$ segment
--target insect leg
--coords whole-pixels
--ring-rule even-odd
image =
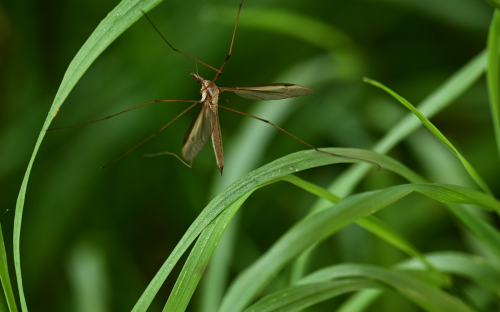
[[[166,39],[157,28],[153,23],[151,20],[144,11],[141,10],[141,11],[156,31],[163,39],[174,51],[179,53],[192,59],[218,72],[218,74],[220,74],[220,70],[218,70],[215,68],[193,57],[188,54],[173,47]]]
[[[195,101],[197,102],[193,104],[174,118],[154,133],[139,143],[122,155],[110,163],[100,168],[104,168],[116,162],[128,154],[141,145],[155,136],[167,127],[173,122],[181,116],[191,109],[197,104],[199,103],[199,101]]]
[[[183,102],[198,103],[201,101],[185,100],[157,100],[150,102],[136,106],[132,108],[122,111],[106,117],[99,119],[70,126],[55,128],[47,129],[46,131],[60,130],[63,129],[71,128],[88,124],[100,121],[106,120],[126,112],[142,107],[147,105],[156,103],[161,102]]]
[[[249,114],[245,113],[229,108],[219,105],[218,106],[218,107],[249,117],[259,120],[271,125],[281,131],[298,141],[312,149],[316,150],[315,151],[334,156],[339,157],[357,160],[375,165],[376,166],[380,169],[380,165],[377,163],[372,161],[359,158],[336,154],[320,150],[304,141],[298,138],[280,127],[269,121]]]

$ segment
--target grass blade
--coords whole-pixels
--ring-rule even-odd
[[[491,191],[485,182],[477,172],[472,166],[460,153],[452,144],[431,122],[418,110],[408,101],[384,85],[376,81],[364,77],[364,81],[382,89],[391,95],[415,114],[434,135],[458,157],[472,178],[485,193],[491,194]]]
[[[464,311],[475,311],[458,299],[439,289],[425,283],[422,280],[403,272],[382,268],[370,265],[352,264],[342,264],[325,268],[311,274],[300,281],[300,285],[311,283],[317,283],[327,280],[358,277],[363,278],[371,278],[383,285],[386,285],[398,292],[428,311],[448,311],[453,312]]]
[[[3,237],[3,232],[0,223],[0,278],[10,312],[16,312],[18,311],[16,303],[14,294],[11,283],[8,268],[7,257],[5,249],[5,245]]]
[[[163,311],[179,312],[183,312],[186,308],[203,273],[208,264],[211,257],[221,237],[232,218],[239,208],[252,193],[253,189],[240,197],[230,205],[209,224],[202,232],[188,258],[178,278],[170,296],[165,306]]]
[[[328,200],[332,203],[338,203],[343,199],[323,188],[314,184],[304,180],[294,175],[289,175],[280,179],[280,180],[288,182],[297,186],[303,189],[308,192]]]
[[[500,43],[500,14],[497,8],[494,14],[489,31],[488,40],[488,47],[487,82],[491,111],[492,116],[498,152],[500,157],[500,103],[499,86],[500,88],[499,79],[499,63]]]
[[[148,11],[161,2],[163,0],[123,0],[104,18],[71,62],[65,74],[42,128],[36,143],[23,180],[16,204],[16,208],[14,224],[13,246],[14,252],[14,262],[22,311],[27,312],[26,300],[24,294],[22,281],[20,255],[20,240],[22,217],[27,187],[30,174],[36,155],[48,128],[54,116],[59,109],[70,92],[84,73],[98,56],[124,31],[142,16],[141,10]]]
[[[383,294],[383,290],[373,289],[366,289],[368,290],[363,290],[355,294],[350,297],[344,302],[342,304],[335,312],[360,312],[364,311],[377,299]]]
[[[359,279],[344,279],[346,280],[331,281],[294,286],[288,288],[271,294],[266,296],[245,310],[244,312],[280,312],[297,311],[334,297],[350,292],[366,288],[376,288],[380,285],[369,280]]]
[[[413,192],[418,192],[437,200],[444,202],[459,203],[475,203],[482,202],[486,204],[488,209],[493,209],[484,200],[486,195],[480,192],[466,188],[454,186],[429,184],[406,184],[392,187],[377,191],[362,193],[350,196],[328,209],[301,221],[286,233],[260,258],[251,266],[238,276],[229,289],[221,305],[220,312],[233,312],[242,311],[245,307],[286,264],[311,246],[330,236],[342,228],[360,218],[368,216]]]
[[[480,257],[458,252],[435,252],[437,253],[426,254],[425,258],[436,267],[439,271],[456,275],[466,278],[479,284],[490,290],[496,297],[500,297],[500,274],[490,262]],[[397,265],[397,268],[402,269],[416,269],[425,270],[421,263],[412,259],[411,260],[405,261]]]
[[[449,105],[473,85],[484,72],[487,59],[486,51],[482,51],[461,68],[419,104],[417,109],[430,118],[437,114]],[[385,154],[397,144],[420,127],[423,124],[415,117],[413,113],[409,113],[390,129],[382,139],[374,146],[373,150],[380,153]],[[328,189],[334,193],[343,196],[350,194],[354,188],[368,171],[369,167],[361,165],[356,165],[349,169],[331,184]],[[330,205],[325,201],[320,201],[314,205]]]
[[[315,167],[338,163],[350,163],[359,161],[351,159],[333,156],[311,150],[307,150],[288,155],[251,172],[232,184],[212,200],[209,204],[201,213],[186,232],[168,258],[150,283],[133,309],[134,312],[143,312],[147,310],[154,297],[173,268],[180,258],[192,243],[209,224],[232,203],[245,194],[263,186],[276,182],[281,178],[290,174]],[[377,163],[384,169],[401,171],[404,175],[412,175],[412,172],[396,161],[388,157],[371,151],[354,149],[334,148],[322,149],[331,153],[369,160]],[[290,170],[291,166],[295,170]]]
[[[365,229],[378,236],[390,244],[421,261],[431,270],[436,270],[422,255],[415,247],[395,231],[382,221],[374,216],[370,216],[368,217],[357,220],[356,223]],[[313,194],[328,200],[334,204],[340,202],[342,199],[323,188],[299,178],[294,175],[287,175],[280,180],[289,182]],[[292,283],[297,280],[302,273],[292,272]],[[310,216],[321,211],[311,211],[308,216]],[[494,202],[489,204],[496,204]]]

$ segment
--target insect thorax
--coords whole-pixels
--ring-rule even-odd
[[[217,107],[218,103],[219,90],[217,86],[209,80],[203,80],[201,84],[202,84],[201,93],[202,91],[202,97],[201,102],[205,101],[208,97],[210,100],[210,104],[213,108],[213,106]]]

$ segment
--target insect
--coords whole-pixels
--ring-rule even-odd
[[[153,157],[161,155],[171,155],[175,157],[188,167],[192,167],[194,159],[211,138],[215,154],[217,164],[222,176],[224,165],[224,160],[221,131],[219,122],[218,107],[265,122],[269,124],[316,151],[334,156],[353,159],[378,165],[370,161],[353,157],[335,154],[320,150],[305,142],[269,121],[252,115],[219,105],[219,94],[223,92],[233,92],[241,97],[252,100],[277,100],[300,96],[313,93],[309,88],[295,84],[283,83],[233,87],[219,87],[215,84],[231,55],[241,10],[244,0],[242,0],[239,7],[230,47],[229,52],[219,69],[213,67],[173,47],[160,32],[143,10],[144,15],[164,41],[176,52],[188,57],[205,66],[218,72],[212,80],[206,80],[197,73],[191,72],[190,76],[195,79],[197,83],[201,84],[201,100],[155,100],[100,119],[68,127],[47,129],[56,130],[69,128],[104,120],[143,106],[160,102],[186,102],[194,103],[157,131],[112,162],[100,168],[109,166],[119,160],[162,131],[178,118],[201,102],[200,108],[192,122],[184,138],[182,145],[182,154],[184,161],[176,154],[171,152],[162,152],[154,154],[146,154],[145,156]]]

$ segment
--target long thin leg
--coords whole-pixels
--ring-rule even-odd
[[[188,164],[183,160],[176,154],[172,152],[168,152],[164,151],[166,152],[161,152],[150,154],[144,154],[144,157],[155,157],[163,155],[170,155],[175,157],[185,165],[190,168],[192,168],[193,164],[193,158],[190,162],[190,164]]]
[[[193,57],[184,52],[181,51],[173,47],[166,39],[157,28],[153,23],[151,20],[144,11],[141,10],[141,11],[148,20],[152,26],[153,26],[156,31],[163,39],[174,51],[179,53],[192,59],[218,72],[218,74],[220,74],[220,70],[218,70],[215,68]]]
[[[199,101],[195,101],[197,102],[193,104],[174,118],[154,133],[148,137],[119,157],[110,163],[100,168],[104,168],[116,162],[125,156],[144,143],[155,136],[167,127],[173,122],[181,116],[191,109],[197,104],[199,103]]]
[[[147,105],[156,103],[161,102],[187,102],[194,103],[194,102],[198,103],[201,101],[185,100],[156,100],[154,101],[139,105],[135,107],[125,110],[103,118],[75,125],[63,127],[47,129],[46,131],[60,130],[63,129],[71,128],[88,124],[96,122],[105,120],[121,114],[130,111]]]
[[[183,160],[177,154],[172,152],[164,151],[165,152],[151,153],[144,154],[144,157],[155,157],[163,155],[169,155],[173,156],[179,160],[179,161],[185,165],[190,168],[192,168],[194,159],[194,156],[191,160],[189,165]],[[196,144],[196,135],[194,144],[192,144],[192,152],[194,151],[194,147]]]
[[[372,164],[376,166],[380,169],[380,165],[378,163],[363,159],[354,157],[331,153],[317,149],[317,148],[309,144],[293,135],[280,127],[269,121],[249,114],[238,111],[233,109],[218,105],[218,107],[237,113],[246,116],[259,120],[271,125],[281,131],[298,141],[312,149],[316,150],[315,151],[334,156],[339,157],[357,160],[365,162]]]
[[[240,15],[241,10],[244,0],[242,0],[240,4],[234,29],[231,43],[230,47],[229,52],[222,65],[219,70],[216,71],[218,72],[216,75],[209,85],[202,90],[201,92],[202,92],[213,84],[219,77],[223,69],[231,55],[235,37],[236,32]]]

